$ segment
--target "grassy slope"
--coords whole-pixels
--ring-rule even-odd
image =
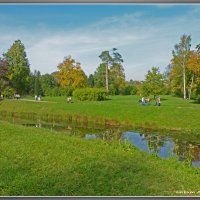
[[[162,128],[177,128],[196,129],[200,129],[200,105],[192,103],[192,101],[185,101],[179,98],[172,97],[168,96],[163,96],[162,105],[161,107],[155,107],[153,101],[151,106],[142,106],[138,104],[138,97],[134,96],[113,96],[110,100],[102,102],[80,102],[76,101],[71,104],[66,104],[66,97],[47,97],[42,99],[50,102],[34,102],[6,100],[0,103],[0,111],[3,110],[19,112],[29,112],[59,114],[67,114],[65,113],[74,114],[86,115],[92,117],[97,116],[105,118],[116,119],[122,121],[129,120],[132,124],[139,125],[149,124]]]
[[[70,196],[79,195],[83,196],[88,195],[110,195],[114,196],[117,195],[121,196],[150,195],[179,195],[173,191],[193,191],[197,196],[200,186],[200,169],[196,168],[188,167],[183,164],[178,163],[175,159],[165,160],[152,155],[147,154],[131,148],[127,145],[122,145],[116,144],[108,145],[102,141],[86,140],[75,138],[41,129],[28,128],[9,124],[4,122],[0,122],[0,144],[1,148],[0,159],[0,195],[22,195],[27,196],[44,195],[48,196],[55,195],[68,195]]]

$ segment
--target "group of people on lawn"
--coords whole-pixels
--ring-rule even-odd
[[[35,101],[41,101],[41,95],[35,95]]]
[[[17,99],[17,100],[21,98],[20,94],[17,93],[12,96],[5,96],[8,98],[12,98]],[[2,93],[0,96],[0,100],[3,100],[4,99],[4,95]]]
[[[150,98],[146,98],[146,100],[143,96],[139,101],[140,104],[143,105],[150,105],[151,98],[150,100]],[[155,98],[155,106],[160,106],[161,105],[161,101],[159,96]]]

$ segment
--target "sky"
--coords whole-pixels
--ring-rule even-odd
[[[192,48],[194,49],[196,45],[200,43],[200,5],[189,4],[185,5],[165,4],[146,5],[144,4],[139,5],[134,4],[86,5],[81,4],[45,5],[15,5],[0,5],[0,56],[10,48],[14,41],[20,39],[25,46],[28,59],[29,59],[31,71],[38,70],[43,74],[55,72],[59,63],[61,63],[66,56],[71,55],[76,61],[81,63],[81,66],[87,75],[93,74],[101,62],[99,56],[102,51],[109,50],[116,47],[124,60],[123,66],[125,70],[126,80],[144,80],[146,72],[153,67],[159,67],[162,73],[172,58],[172,52],[174,45],[180,41],[180,37],[184,34],[191,35],[192,39]]]

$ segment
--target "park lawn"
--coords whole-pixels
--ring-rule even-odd
[[[17,112],[27,112],[41,114],[57,114],[62,115],[69,114],[74,115],[87,116],[93,119],[98,117],[104,119],[114,119],[123,122],[125,121],[133,125],[137,126],[161,128],[174,129],[188,129],[193,130],[200,129],[200,104],[196,104],[192,101],[184,100],[180,98],[168,96],[161,96],[161,106],[159,107],[154,106],[155,102],[151,102],[151,106],[141,106],[138,102],[139,97],[135,96],[111,96],[109,100],[105,101],[97,102],[88,102],[90,101],[81,102],[76,100],[72,103],[66,104],[66,97],[45,97],[41,100],[48,102],[39,102],[19,100],[5,100],[0,103],[0,111]]]
[[[0,142],[1,146],[0,163],[0,195],[3,196],[163,196],[194,195],[199,196],[200,180],[200,169],[192,167],[179,162],[174,158],[167,159],[162,159],[154,155],[148,154],[131,147],[127,144],[119,144],[117,141],[110,144],[100,140],[87,140],[68,136],[63,133],[52,132],[42,129],[29,128],[0,121]]]

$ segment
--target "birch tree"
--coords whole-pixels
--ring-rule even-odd
[[[176,65],[181,68],[183,81],[183,98],[185,99],[187,98],[186,89],[186,69],[188,61],[190,49],[191,43],[191,39],[190,35],[182,35],[180,39],[180,43],[175,45],[174,48],[173,52],[172,50],[173,57],[172,62],[175,67]]]

